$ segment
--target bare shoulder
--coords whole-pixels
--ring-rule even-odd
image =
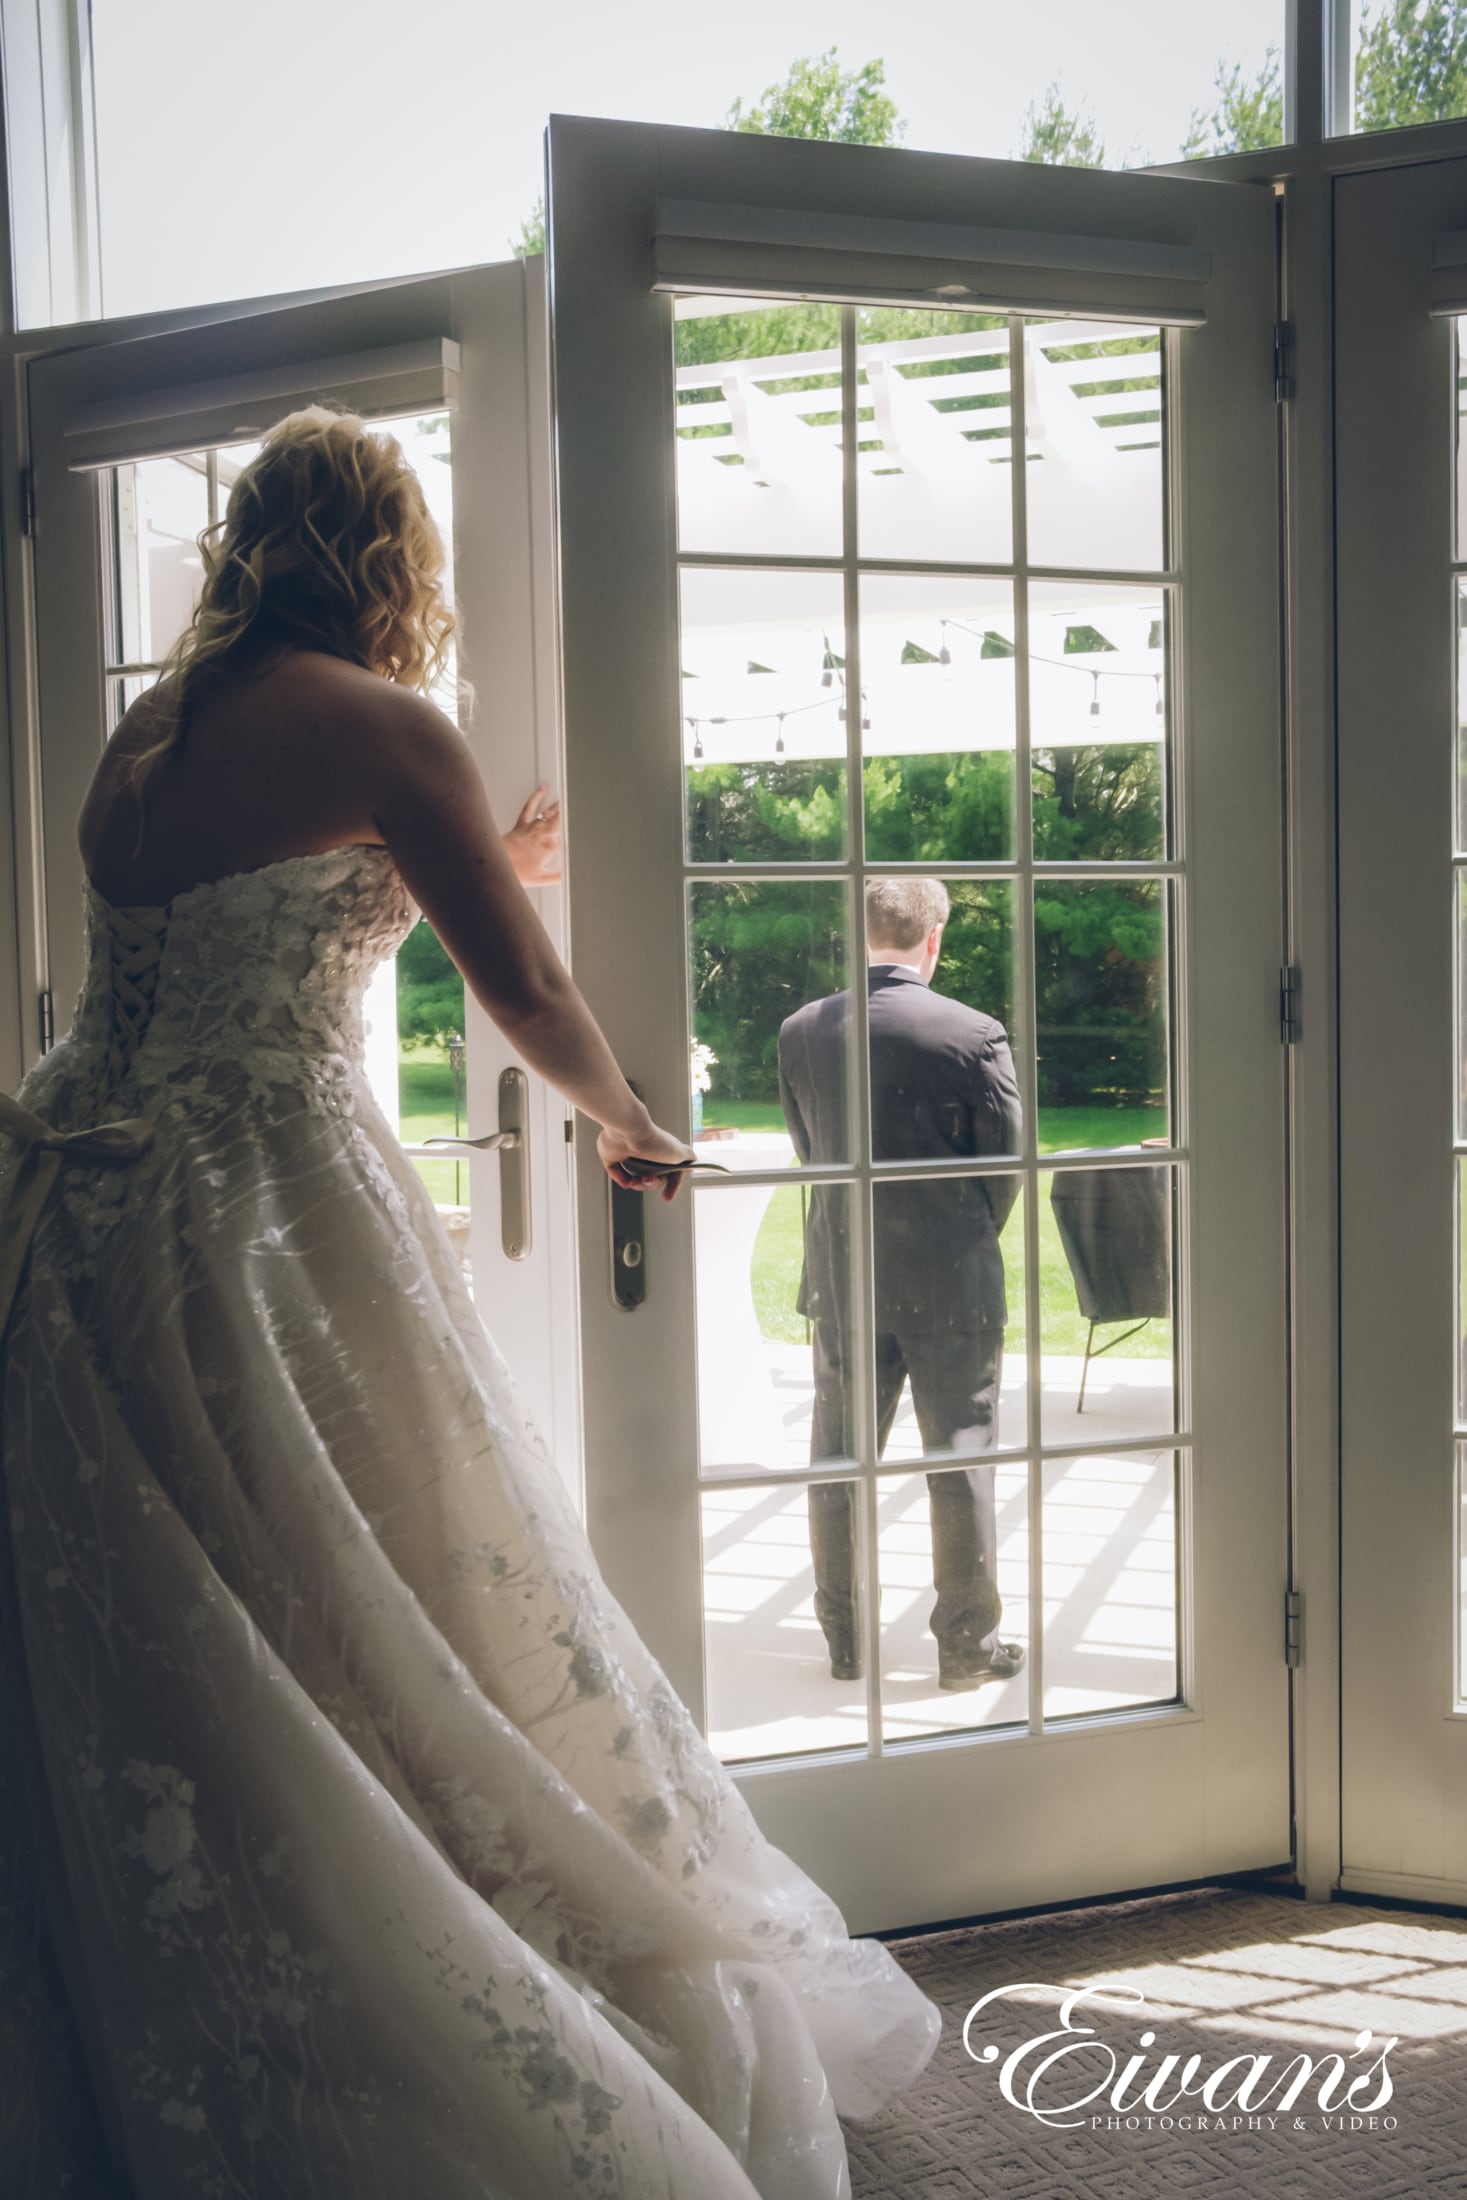
[[[261,683],[260,698],[282,724],[289,723],[293,741],[307,734],[313,747],[364,768],[380,759],[390,762],[406,745],[442,730],[456,736],[457,730],[441,711],[424,697],[362,667],[324,652],[296,651]]]
[[[365,825],[401,857],[411,858],[415,844],[429,839],[446,852],[451,847],[467,852],[488,836],[498,839],[486,785],[468,743],[456,722],[427,697],[378,678],[375,691],[328,739],[337,747],[339,772],[352,778]]]
[[[164,689],[139,696],[118,724],[98,763],[79,818],[78,840],[88,866],[142,889],[149,884],[260,864],[287,854],[388,837],[376,821],[393,807],[399,786],[425,770],[464,794],[464,782],[450,774],[474,769],[458,730],[434,705],[361,667],[320,651],[297,650],[270,666],[206,679],[192,697],[178,740],[148,788],[148,858],[136,882],[130,851],[139,820],[131,768],[169,726],[158,706]]]
[[[361,837],[380,838],[398,859],[400,868],[417,871],[430,854],[438,871],[475,864],[491,842],[495,853],[502,855],[484,778],[457,723],[427,697],[377,676],[343,665],[321,671],[318,750],[328,774],[349,785]]]
[[[361,697],[341,735],[354,744],[363,769],[381,781],[385,795],[393,788],[457,769],[478,774],[462,731],[446,712],[424,695],[369,675],[373,692]]]
[[[387,839],[386,818],[423,786],[444,786],[461,801],[482,781],[458,727],[425,697],[361,667],[323,653],[300,651],[268,679],[268,713],[283,738],[279,764],[299,777],[302,792],[334,831],[356,839]]]

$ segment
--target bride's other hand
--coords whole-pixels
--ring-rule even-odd
[[[559,797],[547,799],[547,790],[543,784],[538,786],[522,807],[515,824],[503,837],[507,854],[521,884],[528,887],[556,884],[562,877],[562,834]]]
[[[627,1189],[648,1191],[658,1179],[629,1176],[622,1164],[630,1159],[666,1165],[689,1161],[693,1156],[692,1149],[653,1123],[649,1116],[646,1129],[631,1135],[606,1127],[601,1128],[597,1141],[598,1155],[613,1181]],[[679,1171],[660,1179],[661,1198],[666,1202],[676,1198],[686,1172]]]

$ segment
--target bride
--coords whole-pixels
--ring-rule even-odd
[[[938,2014],[877,1943],[850,1940],[831,1901],[761,1833],[600,1577],[578,1520],[471,1301],[435,1207],[374,1101],[363,1070],[362,991],[423,913],[517,1053],[596,1124],[603,1165],[656,1164],[670,1199],[690,1154],[635,1099],[525,896],[548,830],[528,818],[503,841],[462,735],[425,696],[454,624],[442,592],[443,548],[398,444],[352,415],[312,406],[275,427],[206,537],[203,598],[156,687],[130,709],[102,756],[80,818],[88,963],[69,1031],[0,1105],[0,1307],[4,1504],[0,1508],[0,2189],[16,2199],[545,2200],[585,2193],[648,2200],[836,2200],[850,2189],[837,2114],[867,2118],[919,2072],[935,2046]]]

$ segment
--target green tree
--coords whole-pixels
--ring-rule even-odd
[[[886,68],[878,56],[851,70],[841,70],[835,46],[814,60],[806,56],[793,62],[780,83],[766,87],[758,102],[748,107],[737,98],[725,116],[725,127],[742,132],[886,147],[897,145],[907,127],[883,88]],[[772,308],[729,312],[675,323],[676,364],[687,365],[840,348],[840,310],[833,306],[793,303]],[[781,387],[811,389],[826,386],[839,393],[839,368],[826,375],[800,378]],[[697,435],[696,403],[681,407],[680,433]],[[884,334],[905,333],[893,327]]]
[[[765,88],[758,103],[746,107],[742,99],[736,99],[726,115],[724,127],[743,132],[875,146],[897,145],[906,128],[885,88],[885,62],[877,57],[850,71],[840,68],[836,46],[816,58],[804,57],[793,62],[782,81]]]
[[[843,887],[823,881],[759,882],[697,882],[690,891],[690,948],[695,1038],[710,1045],[717,1058],[709,1100],[770,1103],[778,1100],[777,1046],[780,1023],[804,1003],[832,993],[844,983]]]
[[[1187,159],[1261,149],[1279,145],[1285,138],[1280,53],[1271,45],[1256,76],[1248,77],[1239,63],[1230,67],[1219,59],[1213,81],[1218,100],[1210,113],[1195,109],[1180,153]]]
[[[1112,1104],[1121,1107],[1155,1104],[1165,1094],[1165,904],[1154,882],[1095,879],[1070,883],[1049,878],[1036,888],[1034,951],[1040,1100],[1049,1105]],[[1034,856],[1043,862],[1154,860],[1164,852],[1164,787],[1158,746],[1116,744],[1037,751],[1032,764]]]
[[[1363,13],[1355,66],[1355,124],[1358,130],[1371,131],[1450,119],[1467,113],[1467,0],[1387,0],[1378,14]]]
[[[464,980],[426,920],[420,920],[405,939],[397,957],[398,1036],[402,1043],[425,1041],[442,1046],[451,1032],[463,1032],[465,1015]]]
[[[1106,162],[1106,147],[1097,132],[1092,111],[1066,108],[1057,82],[1049,84],[1038,107],[1031,103],[1023,117],[1024,141],[1019,157],[1026,162],[1100,169]]]
[[[1040,1098],[1045,1105],[1156,1105],[1165,1092],[1165,902],[1153,881],[1047,879],[1036,897],[1034,943]],[[717,1053],[709,1106],[776,1102],[778,1025],[794,1008],[844,983],[839,890],[823,883],[717,883],[695,888],[691,935],[696,1035]],[[868,758],[863,767],[866,854],[873,864],[921,864],[939,875],[955,860],[1001,860],[1012,850],[1013,759],[997,751]],[[1084,863],[1154,859],[1164,851],[1164,790],[1159,748],[1145,742],[1035,751],[1032,777],[1034,849],[1039,860]],[[844,769],[831,764],[696,766],[689,774],[690,853],[700,860],[777,861],[780,855],[838,857],[844,848]],[[953,903],[935,988],[1014,1025],[1014,902],[1005,883],[949,881]]]
[[[742,132],[886,147],[898,145],[907,127],[885,87],[885,64],[878,56],[851,70],[841,69],[836,46],[817,57],[803,57],[793,62],[780,82],[766,87],[755,104],[736,99],[725,116],[724,127]],[[515,256],[523,258],[546,250],[545,203],[542,195],[521,225],[519,239],[510,245]],[[802,348],[788,343],[781,348]],[[737,356],[732,351],[716,356]]]
[[[546,211],[544,198],[542,194],[537,199],[531,212],[521,223],[519,239],[511,242],[513,256],[525,258],[542,253],[546,250]]]

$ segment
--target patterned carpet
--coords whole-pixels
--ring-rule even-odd
[[[1315,1905],[1281,1895],[1221,1886],[915,1937],[890,1944],[907,1970],[944,2009],[944,2035],[923,2079],[881,2119],[848,2130],[854,2200],[1310,2200],[1408,2200],[1467,2191],[1467,1919],[1347,1903]],[[1062,2034],[1061,1989],[1107,1984],[1139,1989],[1145,2001],[1078,2002],[1071,2025],[1093,2027],[1088,2039]],[[966,2014],[993,1989],[1009,1990],[974,2016],[968,2054],[961,2039]],[[1050,2032],[1062,2035],[1010,2065],[1012,2052]],[[1073,2041],[1045,2073],[1035,2066]],[[1191,2090],[1178,2096],[1192,2055]]]

